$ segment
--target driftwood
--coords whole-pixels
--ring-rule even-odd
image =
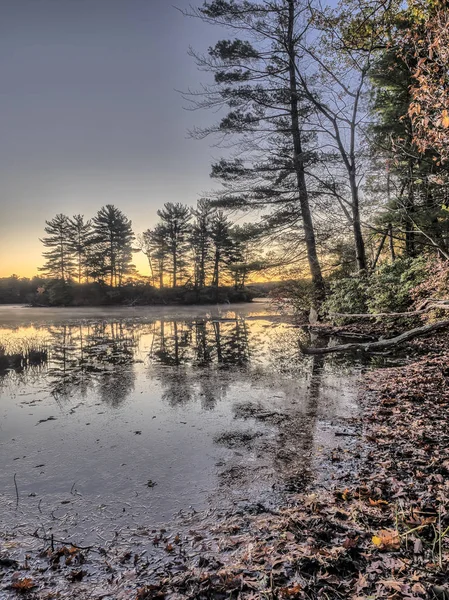
[[[341,353],[354,351],[371,352],[388,349],[396,346],[417,337],[428,334],[430,332],[442,329],[449,327],[449,319],[431,324],[415,328],[407,331],[395,337],[366,343],[352,343],[323,348],[315,347],[301,347],[302,353],[312,355],[323,355],[333,353]]]

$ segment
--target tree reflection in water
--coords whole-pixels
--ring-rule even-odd
[[[186,322],[170,321],[161,321],[154,324],[152,349],[149,356],[151,365],[159,364],[176,369],[162,369],[158,375],[164,389],[163,398],[171,406],[184,405],[199,395],[203,409],[214,409],[218,401],[224,397],[229,386],[229,382],[215,371],[237,367],[244,370],[250,363],[250,346],[247,326],[244,320],[236,317],[235,319],[219,320],[209,320],[203,319]]]
[[[0,380],[38,381],[40,388],[48,386],[57,401],[64,407],[75,399],[89,398],[89,402],[102,402],[112,409],[122,406],[132,394],[132,401],[128,405],[130,420],[141,414],[148,418],[150,402],[154,402],[175,440],[185,438],[187,428],[180,434],[174,417],[166,407],[185,408],[190,404],[190,415],[201,420],[205,448],[224,456],[212,468],[222,486],[233,488],[231,493],[253,489],[254,482],[277,486],[280,481],[290,489],[298,489],[304,486],[314,468],[319,422],[325,413],[326,402],[338,402],[338,393],[330,393],[329,369],[334,358],[306,357],[300,352],[299,340],[305,343],[303,331],[288,324],[266,319],[251,320],[236,316],[224,319],[214,318],[129,320],[125,319],[76,321],[40,328],[49,348],[47,364],[38,371],[26,367],[21,373],[8,372]],[[159,418],[153,427],[159,441],[164,438],[165,426],[159,429]],[[210,419],[207,414],[215,410],[221,402],[220,410]],[[36,335],[38,328],[28,328],[28,335]],[[227,429],[221,432],[222,422]]]

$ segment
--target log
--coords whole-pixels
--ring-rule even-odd
[[[323,355],[333,353],[339,353],[359,351],[368,353],[391,348],[401,344],[417,337],[425,335],[431,332],[449,327],[449,319],[412,329],[392,338],[365,343],[354,343],[339,345],[331,347],[320,348],[316,347],[300,347],[303,353],[309,355]]]

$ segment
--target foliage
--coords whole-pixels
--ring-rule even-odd
[[[292,280],[280,283],[270,292],[269,297],[277,309],[281,311],[289,311],[293,310],[297,315],[307,319],[312,305],[313,307],[314,289],[311,280],[301,279],[299,280]]]
[[[411,91],[412,98],[408,110],[408,114],[412,120],[414,127],[414,140],[420,152],[425,152],[429,149],[436,150],[442,161],[447,161],[449,157],[449,13],[446,1],[439,1],[431,3],[420,0],[412,0],[410,4],[412,13],[414,17],[414,27],[408,31],[402,42],[403,47],[412,46],[412,52],[407,54],[405,58],[409,63],[414,82]]]
[[[445,260],[439,259],[437,260],[427,260],[424,269],[426,274],[425,278],[412,289],[411,293],[416,309],[420,308],[430,300],[449,300],[449,262]],[[424,316],[432,319],[439,318],[447,318],[447,311],[435,307]]]
[[[180,276],[185,276],[185,272],[187,264],[186,255],[189,241],[191,213],[188,207],[178,202],[179,203],[165,203],[163,208],[156,212],[162,221],[158,233],[161,238],[162,244],[166,249],[167,257],[172,278],[172,286],[176,287],[179,283]]]
[[[73,298],[73,287],[71,283],[60,279],[57,279],[49,281],[45,287],[45,292],[48,299],[48,304],[51,306],[68,306],[72,304]]]
[[[38,306],[75,306],[136,305],[206,304],[217,303],[250,302],[253,298],[260,295],[257,287],[235,289],[235,287],[221,286],[206,286],[200,289],[196,289],[192,286],[182,286],[166,288],[157,288],[146,282],[138,281],[131,281],[124,283],[121,287],[110,286],[103,283],[93,282],[79,284],[74,282],[65,282],[61,280],[48,280],[43,282],[39,290],[29,294],[28,301],[32,304]]]
[[[422,258],[413,259],[407,258],[402,258],[391,263],[383,264],[370,280],[367,292],[367,306],[370,312],[374,314],[378,313],[393,312],[405,312],[410,308],[413,302],[412,290],[420,283],[424,280],[428,273],[426,265],[426,260]]]
[[[348,278],[337,279],[330,282],[330,292],[322,308],[324,313],[332,316],[333,313],[367,313],[368,287],[368,279],[364,277],[346,277]],[[351,317],[345,319],[340,317],[335,320],[339,322],[351,322]]]
[[[70,223],[68,217],[62,214],[58,214],[51,220],[46,222],[45,233],[48,235],[40,240],[48,250],[43,253],[45,260],[44,266],[40,269],[46,276],[58,278],[64,281],[68,280],[72,277],[74,265],[70,244]]]
[[[216,204],[222,208],[263,211],[261,222],[268,237],[293,225],[298,230],[305,246],[312,278],[318,293],[322,294],[323,283],[317,250],[305,171],[311,160],[310,144],[316,136],[305,125],[311,109],[297,83],[295,61],[299,54],[298,44],[307,11],[298,0],[277,3],[213,0],[192,11],[194,15],[209,24],[224,25],[239,37],[229,40],[220,40],[203,55],[192,53],[199,68],[212,74],[215,83],[203,87],[200,93],[192,92],[185,95],[195,108],[210,109],[221,114],[218,122],[194,132],[199,138],[217,134],[222,142],[232,145],[236,151],[212,165],[212,176],[225,184]]]
[[[115,206],[108,204],[100,209],[92,220],[92,251],[89,263],[91,276],[99,280],[109,279],[110,286],[121,286],[125,276],[131,274],[134,270],[132,258],[134,236],[131,221]]]

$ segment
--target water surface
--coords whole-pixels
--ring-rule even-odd
[[[16,527],[35,528],[77,538],[78,542],[95,543],[100,538],[110,539],[116,529],[144,523],[151,528],[170,521],[178,514],[213,507],[275,503],[286,490],[299,489],[312,479],[327,477],[320,459],[323,449],[340,445],[334,430],[357,411],[357,370],[343,360],[303,357],[298,344],[305,334],[288,319],[274,314],[267,303],[259,303],[221,307],[94,309],[35,309],[20,307],[0,307],[0,344],[9,349],[22,345],[48,347],[47,359],[0,372],[0,532],[10,532]]]

